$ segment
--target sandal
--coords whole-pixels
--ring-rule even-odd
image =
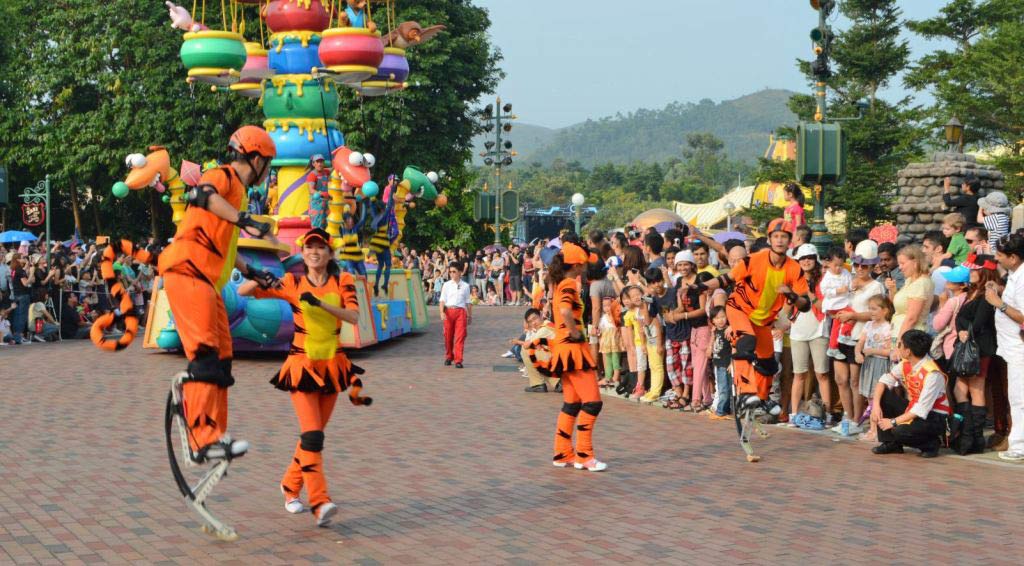
[[[674,410],[683,410],[684,406],[679,399],[674,398],[662,404],[663,408]]]

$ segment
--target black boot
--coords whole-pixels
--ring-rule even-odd
[[[970,440],[970,449],[969,453],[984,453],[986,446],[984,435],[984,428],[987,412],[986,407],[982,406],[971,406],[971,410],[973,419],[973,425],[972,434]]]
[[[951,447],[960,455],[964,455],[968,454],[972,445],[972,433],[974,425],[974,421],[971,408],[969,402],[963,402],[955,404],[955,414],[962,416],[959,433],[953,440]]]

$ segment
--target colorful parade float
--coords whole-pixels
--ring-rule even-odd
[[[422,27],[416,22],[395,23],[393,0],[378,2],[387,12],[390,31],[383,37],[372,20],[367,0],[232,0],[222,6],[222,30],[205,26],[206,0],[200,0],[189,10],[166,1],[172,26],[185,31],[180,54],[190,85],[241,96],[259,104],[265,117],[264,127],[275,141],[277,152],[268,186],[249,188],[249,210],[273,222],[278,244],[240,236],[237,251],[252,266],[278,274],[303,269],[297,238],[316,225],[331,233],[343,266],[356,274],[360,313],[359,325],[343,325],[340,341],[345,348],[360,348],[427,328],[428,318],[421,276],[418,270],[391,267],[391,257],[403,236],[406,212],[420,201],[443,207],[447,198],[437,192],[438,175],[410,165],[400,175],[390,174],[383,189],[373,180],[375,157],[348,147],[336,118],[342,111],[338,89],[352,88],[362,97],[382,97],[405,89],[410,71],[405,49],[433,38],[444,26]],[[237,289],[244,279],[236,270],[222,276],[221,289],[237,351],[287,351],[294,331],[291,310],[285,301],[238,296]],[[128,176],[112,188],[115,196],[124,197],[129,191],[150,188],[162,193],[176,224],[184,212],[184,190],[198,182],[204,167],[185,160],[176,171],[167,150],[155,145],[147,153],[127,156]],[[154,287],[144,347],[175,350],[180,344],[161,284]],[[261,24],[266,26],[266,43],[245,40],[241,23],[246,8],[259,10]],[[323,171],[312,167],[315,155],[325,160]],[[358,249],[359,261],[352,261],[353,248]],[[373,261],[367,273],[362,259]]]

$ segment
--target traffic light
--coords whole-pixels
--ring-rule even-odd
[[[492,149],[494,147],[495,143],[494,141],[486,141],[484,144],[485,148],[488,150]]]
[[[506,103],[503,107],[502,109],[506,114],[511,112],[512,108],[512,106],[510,103]]]
[[[510,141],[505,141],[503,145],[504,145],[505,149],[511,149],[512,147],[512,142]]]

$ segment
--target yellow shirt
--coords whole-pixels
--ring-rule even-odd
[[[763,290],[757,307],[750,315],[750,319],[754,324],[763,325],[772,315],[771,310],[778,296],[777,289],[785,280],[785,271],[775,269],[768,267]]]
[[[709,264],[703,268],[698,269],[698,273],[709,273],[713,277],[717,277],[721,274],[716,268]]]
[[[644,334],[643,327],[637,318],[637,313],[635,309],[631,309],[625,313],[623,320],[624,326],[631,328],[633,332],[634,342],[635,346],[644,346]]]

